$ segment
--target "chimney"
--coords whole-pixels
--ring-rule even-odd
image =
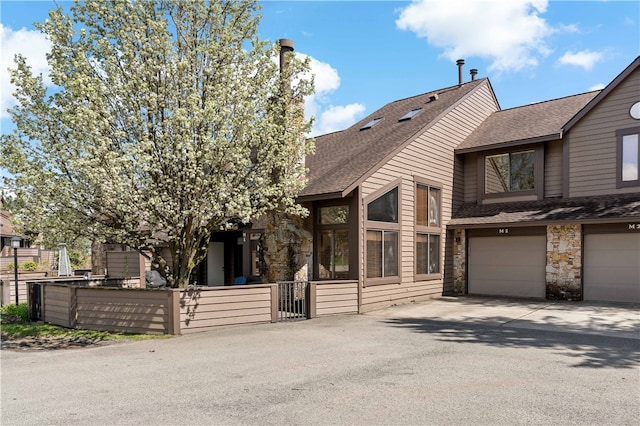
[[[279,64],[281,73],[283,72],[285,65],[285,59],[286,53],[295,51],[294,50],[294,43],[292,40],[283,38],[279,40],[280,48],[280,53],[279,57],[280,61]]]
[[[457,67],[458,65],[458,80],[459,80],[458,84],[460,87],[463,83],[463,66],[465,62],[464,59],[459,59],[456,62]]]
[[[478,70],[474,68],[470,70],[471,80],[471,81],[475,81],[476,77],[477,73],[478,75]]]

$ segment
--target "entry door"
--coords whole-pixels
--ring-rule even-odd
[[[210,242],[209,245],[207,257],[207,286],[224,286],[224,242]]]

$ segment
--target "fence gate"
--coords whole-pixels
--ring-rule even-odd
[[[303,320],[308,318],[308,303],[309,299],[308,295],[309,287],[309,281],[291,281],[289,282],[278,282],[278,321],[288,321]]]

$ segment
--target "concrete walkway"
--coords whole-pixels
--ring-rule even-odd
[[[443,322],[448,321],[458,323],[525,329],[554,331],[627,338],[640,339],[640,304],[611,304],[587,302],[557,302],[474,297],[444,297],[421,303],[397,306],[367,314],[376,317],[431,320]]]

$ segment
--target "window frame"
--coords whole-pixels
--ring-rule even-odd
[[[402,277],[402,261],[400,249],[402,246],[402,235],[401,231],[402,225],[402,199],[403,195],[402,186],[402,179],[398,178],[375,191],[363,199],[363,216],[364,220],[363,241],[364,249],[363,282],[365,287],[369,286],[389,284],[400,284]],[[368,246],[367,235],[367,231],[382,231],[383,235],[383,247],[384,245],[384,231],[397,232],[397,245],[396,249],[397,257],[397,265],[398,275],[369,278],[367,274]],[[397,187],[398,193],[397,201],[398,205],[398,223],[388,222],[372,221],[368,220],[368,205],[393,189]]]
[[[502,199],[515,198],[519,201],[523,198],[540,200],[544,198],[544,143],[535,144],[519,145],[501,149],[491,150],[480,153],[477,158],[478,164],[477,170],[478,176],[478,183],[477,188],[478,200],[498,200]],[[514,154],[526,151],[534,151],[534,188],[528,190],[512,191],[500,193],[486,193],[486,175],[485,177],[487,157],[506,154]]]
[[[638,135],[638,154],[637,163],[640,168],[640,126],[630,128],[620,129],[616,131],[616,188],[624,188],[640,186],[640,169],[638,175],[638,179],[627,181],[622,181],[623,157],[623,136],[634,135],[634,134]]]
[[[315,280],[327,280],[334,281],[351,279],[353,265],[351,260],[353,256],[352,251],[353,250],[352,241],[354,214],[353,204],[349,198],[338,200],[332,200],[322,201],[315,204],[313,209],[314,213],[313,221],[314,225],[313,274]],[[349,249],[348,262],[349,269],[346,277],[342,278],[335,278],[335,271],[330,271],[334,277],[330,278],[320,278],[320,247],[321,233],[324,231],[332,231],[335,237],[335,231],[346,231]],[[338,207],[343,206],[348,207],[348,219],[346,223],[340,223],[322,224],[320,212],[322,208],[333,207]],[[335,255],[335,246],[332,249],[332,254]],[[332,262],[335,266],[335,257]],[[334,237],[333,242],[335,244],[335,239]]]
[[[420,281],[437,280],[442,279],[443,275],[443,223],[442,213],[443,209],[443,195],[442,184],[422,178],[415,178],[414,189],[414,281]],[[439,226],[423,225],[418,225],[418,187],[427,187],[427,201],[430,189],[439,190]],[[429,236],[438,236],[439,240],[438,253],[438,272],[423,274],[418,273],[418,235],[426,235],[429,242]],[[427,203],[427,212],[429,211],[429,207]]]

